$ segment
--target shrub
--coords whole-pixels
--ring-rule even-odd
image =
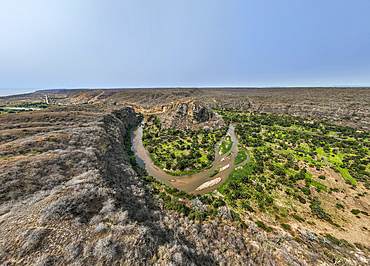
[[[65,258],[67,261],[71,261],[75,259],[82,253],[82,249],[80,244],[75,242],[70,244],[66,247]]]
[[[304,198],[300,195],[298,195],[298,197],[299,201],[303,204],[307,204],[305,203],[307,202],[305,198]]]
[[[241,203],[242,208],[247,210],[249,212],[255,212],[255,210],[248,204],[247,203],[245,200],[242,200]]]
[[[266,225],[261,221],[256,221],[258,222],[255,222],[258,227],[266,231],[267,229]]]
[[[198,212],[195,212],[195,219],[201,222],[204,221],[205,217],[204,213],[200,212],[196,211]]]
[[[230,211],[226,206],[222,206],[218,208],[218,212],[221,219],[226,219],[224,220],[231,219],[231,216]]]
[[[321,202],[316,199],[314,199],[311,203],[310,207],[313,214],[317,216],[318,218],[326,220],[332,223],[332,220],[329,214],[325,212],[325,210],[320,206]]]
[[[291,230],[291,226],[289,224],[281,223],[281,225],[284,229],[289,230]]]
[[[321,176],[317,177],[323,180],[325,180],[327,178],[323,175],[319,175]]]
[[[36,228],[32,230],[28,230],[21,235],[25,238],[25,242],[21,245],[22,251],[23,249],[23,254],[25,254],[37,248],[45,236],[47,232],[46,229],[42,228]]]
[[[342,204],[338,203],[336,203],[336,208],[340,209],[344,209],[344,206]]]
[[[335,237],[334,237],[329,234],[328,234],[324,237],[327,239],[331,242],[332,242],[333,245],[339,246],[341,243],[341,241]]]
[[[111,235],[110,235],[103,239],[100,239],[94,249],[93,255],[102,260],[104,258],[110,260],[116,257],[117,253],[117,250],[119,246],[119,243],[116,238],[115,238]]]
[[[203,204],[202,201],[201,201],[197,198],[191,201],[191,205],[194,210],[198,212],[203,212],[207,211],[207,205]]]
[[[354,244],[358,249],[362,250],[366,250],[366,249],[362,244],[358,243],[354,243]]]
[[[294,240],[298,243],[302,243],[303,242],[301,238],[299,237],[295,237]]]
[[[356,209],[352,209],[351,212],[352,213],[355,215],[359,214],[360,212],[360,210]]]
[[[289,213],[289,211],[284,208],[281,208],[281,216],[283,217],[287,217]]]
[[[210,177],[214,177],[219,171],[219,169],[215,169],[217,170],[213,170],[215,171],[213,172],[208,176]]]
[[[241,223],[241,227],[247,229],[248,227],[248,226],[243,220]]]
[[[105,228],[105,224],[102,222],[97,225],[96,226],[94,230],[97,234],[98,233],[103,232]]]
[[[339,224],[335,223],[333,223],[333,225],[339,228],[341,226]]]
[[[311,242],[312,241],[317,241],[317,238],[315,233],[308,231],[301,231],[301,234],[303,242],[305,243],[309,241]]]
[[[262,186],[259,184],[257,184],[255,188],[258,192],[262,192],[263,190],[263,186]]]
[[[301,222],[305,222],[305,219],[304,219],[299,216],[295,214],[292,214],[292,217],[297,220]]]

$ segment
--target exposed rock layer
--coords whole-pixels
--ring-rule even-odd
[[[318,265],[322,263],[330,263],[330,259],[322,256],[316,240],[308,238],[306,232],[301,235],[306,244],[299,244],[279,227],[274,228],[276,234],[269,235],[257,228],[253,221],[246,220],[249,229],[238,227],[227,218],[231,216],[225,207],[225,220],[198,224],[162,207],[160,200],[152,198],[153,187],[142,179],[133,169],[125,149],[125,135],[129,126],[138,122],[133,109],[123,108],[104,114],[99,106],[80,106],[54,107],[46,110],[18,114],[0,115],[1,155],[10,157],[1,158],[0,173],[1,182],[0,199],[0,263],[4,265],[188,265],[300,265]],[[354,265],[365,264],[366,255],[359,250],[350,251],[340,248],[330,251],[336,255],[344,257]]]

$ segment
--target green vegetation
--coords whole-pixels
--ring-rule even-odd
[[[264,231],[271,232],[271,228],[269,228],[261,221],[257,221],[256,224],[259,228],[263,229]]]
[[[219,146],[220,151],[220,155],[226,154],[232,147],[233,141],[232,143],[231,138],[228,134]]]
[[[226,181],[216,189],[224,196],[216,201],[212,194],[200,196],[201,201],[209,207],[208,211],[201,213],[190,209],[187,214],[189,218],[204,221],[209,217],[215,217],[219,214],[214,210],[221,206],[227,206],[231,211],[234,221],[238,221],[238,213],[269,213],[286,230],[292,230],[288,223],[293,219],[302,222],[306,222],[305,212],[298,214],[297,210],[307,210],[316,217],[339,227],[334,221],[334,217],[328,213],[327,205],[321,203],[322,199],[326,200],[330,193],[341,191],[337,188],[329,187],[328,177],[326,169],[330,168],[341,174],[344,180],[352,185],[357,185],[361,182],[370,189],[370,174],[368,164],[370,163],[368,133],[356,131],[350,128],[333,125],[322,121],[296,117],[265,114],[244,114],[225,111],[217,111],[226,121],[231,120],[240,122],[235,127],[235,133],[239,141],[239,150],[233,165],[236,165],[247,159],[249,153],[251,160],[244,165],[233,169]],[[213,146],[226,132],[227,127],[217,132],[206,132],[202,131],[192,132],[160,129],[160,124],[154,116],[145,131],[143,138],[154,162],[160,164],[172,174],[183,174],[189,171],[198,171],[203,168],[199,162],[200,158],[207,157],[207,147],[202,148],[201,144],[207,144],[205,138],[209,138]],[[166,168],[177,164],[179,160],[186,159],[192,147],[194,153],[199,151],[198,165],[194,168],[189,167],[183,170],[176,168]],[[230,136],[226,136],[219,146],[221,154],[228,154],[232,144]],[[177,208],[177,203],[171,203],[178,192],[169,192],[174,194],[169,198],[168,193],[159,195],[170,208]],[[262,221],[256,221],[257,226],[268,232],[272,230]],[[336,209],[344,210],[344,206],[337,202]],[[355,136],[353,141],[344,140],[347,136]],[[203,164],[204,169],[212,163],[208,161]],[[216,170],[208,176],[213,177],[219,172]],[[355,215],[361,214],[368,215],[358,210]],[[311,225],[315,225],[314,221],[306,221]],[[328,134],[333,130],[337,134]],[[194,148],[198,144],[198,151]],[[189,145],[190,150],[185,148]]]
[[[210,177],[214,177],[219,171],[219,169],[215,169],[217,170],[213,170],[215,171],[213,172],[208,176]]]
[[[255,213],[258,219],[249,217],[249,221],[255,219],[255,223],[259,229],[270,233],[273,229],[260,219],[259,215],[265,212],[271,217],[275,217],[274,225],[279,224],[285,230],[290,231],[296,242],[303,244],[309,239],[316,239],[320,245],[326,249],[323,255],[332,256],[327,250],[332,250],[334,245],[352,248],[353,246],[343,239],[339,240],[329,235],[325,236],[332,244],[325,243],[316,233],[302,231],[301,236],[296,236],[297,231],[293,230],[291,226],[293,219],[302,223],[307,222],[297,210],[299,204],[305,204],[309,202],[309,209],[317,218],[328,221],[337,227],[341,226],[334,223],[331,216],[327,213],[318,196],[328,197],[329,194],[321,193],[328,191],[328,187],[317,180],[324,183],[328,181],[320,175],[314,175],[308,172],[312,166],[308,165],[315,162],[314,167],[328,167],[328,165],[320,164],[316,157],[310,157],[312,161],[300,162],[281,145],[273,145],[265,142],[260,146],[247,146],[251,156],[251,160],[243,166],[233,169],[227,180],[217,190],[222,193],[223,197],[213,193],[196,196],[165,185],[157,181],[153,177],[147,176],[143,181],[154,185],[153,193],[159,200],[153,206],[175,211],[191,220],[194,220],[196,225],[200,223],[209,223],[216,218],[223,221],[223,225],[227,226],[226,220],[233,222],[235,226],[244,229],[248,228],[246,221],[248,214]],[[368,213],[360,210],[351,210],[359,218],[358,214],[368,215]],[[340,191],[335,188],[330,188],[330,193]],[[300,144],[302,150],[308,150],[307,146]],[[335,206],[339,209],[345,208],[339,203]],[[309,225],[314,226],[315,222],[307,221]],[[215,170],[210,176],[214,176],[219,172]],[[364,196],[366,192],[362,194],[358,193],[358,197]],[[284,198],[284,207],[280,206]],[[243,139],[243,135],[238,134],[239,138]],[[302,208],[307,210],[307,204]],[[317,194],[316,189],[322,191]],[[359,244],[355,247],[362,248]],[[258,230],[255,226],[253,230]],[[154,159],[158,158],[152,155]]]
[[[322,190],[326,192],[327,192],[327,186],[320,183],[316,181],[312,180],[311,183],[311,185],[315,187],[320,190]]]
[[[13,156],[15,155],[6,155],[1,157],[0,156],[0,160],[3,159],[8,158]]]
[[[245,151],[242,147],[239,147],[239,150],[237,155],[234,161],[234,165],[237,165],[244,161],[248,158],[248,156]]]
[[[41,102],[37,103],[29,103],[25,102],[27,103],[22,103],[6,105],[0,105],[0,114],[15,113],[26,112],[30,110],[14,109],[7,109],[10,108],[14,107],[17,108],[36,108],[43,109],[48,107],[51,105],[44,103]],[[3,108],[6,107],[8,108]]]
[[[254,163],[252,157],[250,161],[241,167],[243,168],[237,169],[233,169],[228,178],[218,189],[221,192],[223,192],[223,188],[227,187],[228,183],[232,182],[233,181],[241,181],[241,182],[250,176],[253,170]]]
[[[239,168],[233,169],[228,178],[217,190],[224,195],[225,201],[234,211],[250,211],[270,212],[270,208],[279,196],[279,191],[283,191],[287,197],[286,201],[292,210],[294,205],[305,204],[309,203],[309,209],[317,218],[325,220],[336,225],[317,196],[311,197],[318,193],[325,197],[326,193],[340,192],[338,188],[328,188],[327,176],[320,174],[313,174],[328,168],[332,169],[341,174],[344,180],[348,180],[350,185],[357,185],[362,181],[365,187],[370,188],[369,156],[370,152],[369,134],[365,132],[358,132],[352,128],[334,125],[320,120],[299,118],[286,115],[266,114],[246,114],[234,112],[216,110],[226,121],[239,122],[235,127],[235,133],[239,141],[239,151],[234,163],[235,165],[241,162],[247,155],[243,152],[242,146],[247,148],[251,158],[250,162]],[[288,218],[288,213],[285,208],[280,212],[273,208],[273,216],[278,220]],[[291,217],[301,222],[306,220],[296,214],[292,214]],[[343,209],[343,205],[339,204],[336,208]],[[354,138],[348,142],[348,137]],[[307,210],[307,205],[302,208]],[[332,131],[336,134],[328,134]]]
[[[286,230],[291,230],[291,226],[289,224],[281,223],[281,226]]]
[[[350,182],[350,184],[354,184],[356,185],[358,184],[356,180],[350,175],[348,169],[340,167],[337,167],[337,168],[339,171],[344,180],[349,180]]]
[[[292,217],[297,220],[301,222],[305,222],[305,219],[304,219],[299,216],[295,214],[292,214]]]
[[[157,166],[163,169],[169,174],[176,176],[187,174],[192,174],[200,172],[203,169],[209,169],[212,165],[215,156],[214,151],[214,144],[221,139],[226,133],[229,128],[225,127],[213,131],[203,130],[179,130],[171,128],[169,129],[163,129],[159,120],[155,115],[151,115],[148,119],[143,131],[143,137],[142,135],[143,144],[148,150],[153,163]],[[229,144],[228,143],[226,149],[227,149]]]

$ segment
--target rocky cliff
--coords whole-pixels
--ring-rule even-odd
[[[219,128],[224,125],[222,118],[217,114],[213,112],[210,108],[203,104],[197,101],[190,100],[190,101],[181,102],[181,101],[164,107],[162,112],[157,114],[157,115],[161,122],[162,126],[166,128],[173,127],[179,128],[183,127],[187,127],[192,129],[215,128]]]
[[[328,263],[337,257],[336,264],[364,265],[367,260],[366,253],[354,248],[349,250],[329,241],[324,244],[332,248],[329,255],[324,255],[317,237],[310,232],[302,231],[300,235],[305,243],[297,243],[289,233],[282,231],[269,234],[258,228],[253,221],[245,220],[247,227],[233,221],[226,206],[220,207],[220,218],[207,222],[193,221],[175,211],[168,210],[160,197],[153,196],[156,188],[136,171],[129,156],[130,142],[127,129],[138,122],[135,112],[130,108],[117,109],[105,114],[93,106],[67,106],[26,113],[0,115],[1,156],[0,175],[0,264],[5,265],[318,265]],[[175,116],[186,115],[183,102],[171,109]],[[194,119],[207,118],[196,105],[193,113]]]

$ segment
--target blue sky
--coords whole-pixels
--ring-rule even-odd
[[[0,95],[18,93],[46,88],[99,88],[122,87],[227,87],[234,86],[247,87],[286,86],[322,86],[345,85],[370,86],[370,0],[344,1],[339,0],[249,1],[185,0],[147,1],[47,0],[43,1],[21,0],[0,0]]]

